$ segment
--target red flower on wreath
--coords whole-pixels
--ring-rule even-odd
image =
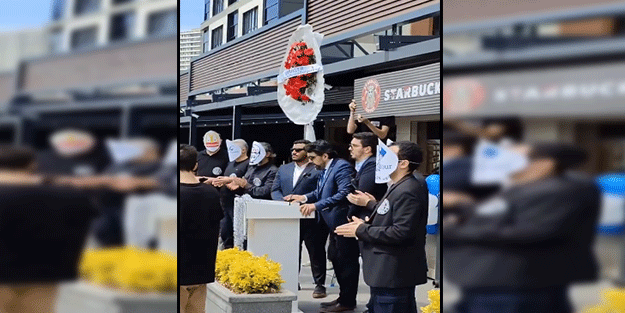
[[[307,90],[310,95],[316,84],[316,74],[306,74],[290,78],[284,85],[286,95],[298,101],[302,102],[302,106],[307,102],[312,101],[307,94]],[[301,66],[304,66],[316,63],[316,60],[313,49],[308,47],[306,43],[302,41],[292,44],[286,61],[284,65],[286,69],[290,69]]]

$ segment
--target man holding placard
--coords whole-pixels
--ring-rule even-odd
[[[247,171],[249,162],[248,153],[248,145],[243,139],[237,139],[233,141],[226,140],[226,144],[228,151],[228,155],[230,162],[225,169],[224,176],[217,177],[212,183],[213,186],[220,188],[221,202],[224,212],[224,217],[221,222],[221,230],[220,234],[224,248],[227,249],[234,247],[233,232],[233,222],[234,202],[235,194],[231,188],[234,188],[232,183],[235,178],[242,178]]]

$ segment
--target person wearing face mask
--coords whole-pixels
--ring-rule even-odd
[[[427,266],[425,249],[426,229],[428,213],[428,191],[413,174],[422,161],[422,152],[417,144],[406,141],[393,143],[383,154],[393,153],[396,157],[390,176],[392,184],[379,202],[373,196],[362,193],[348,194],[348,199],[352,204],[366,207],[373,212],[368,218],[361,219],[356,216],[351,217],[354,221],[336,228],[335,234],[349,238],[355,238],[359,241],[362,255],[364,280],[371,289],[371,297],[367,307],[367,313],[416,313],[415,286],[427,283]]]
[[[221,149],[222,141],[219,133],[211,130],[206,133],[203,138],[204,144],[206,149],[198,153],[198,167],[196,175],[199,176],[201,181],[206,181],[211,184],[215,177],[222,176],[229,162],[227,150]]]
[[[234,154],[229,156],[230,159],[234,159],[227,165],[223,176],[217,177],[212,183],[212,185],[220,189],[221,201],[224,212],[224,217],[221,222],[221,231],[220,235],[225,249],[233,248],[234,244],[233,233],[233,219],[235,192],[226,186],[232,183],[234,178],[242,178],[247,171],[249,163],[248,150],[249,150],[248,145],[243,139],[237,139],[227,144],[236,146],[237,147],[230,146],[228,151],[235,150]]]
[[[586,155],[582,150],[565,144],[550,143],[537,145],[531,150],[528,167],[512,175],[512,184],[483,202],[465,203],[465,219],[443,219],[444,234],[443,239],[445,255],[445,273],[449,280],[462,289],[462,299],[458,302],[457,312],[470,313],[484,313],[507,312],[515,313],[552,312],[571,313],[572,309],[567,296],[567,288],[570,284],[591,281],[597,278],[597,266],[592,249],[599,210],[600,192],[593,180],[568,171],[585,164]],[[451,199],[443,198],[443,210]]]
[[[320,173],[309,160],[305,147],[311,142],[307,140],[298,140],[293,143],[291,153],[293,162],[281,166],[278,171],[273,185],[271,195],[273,200],[284,201],[284,196],[290,194],[304,194],[310,192],[316,188]],[[328,235],[328,231],[327,227],[316,219],[300,219],[300,226],[299,255],[299,263],[301,268],[301,262],[302,242],[305,242],[310,257],[313,280],[316,286],[313,292],[313,298],[322,298],[326,297],[325,281],[326,275],[326,260],[325,245]]]
[[[271,146],[265,142],[253,142],[252,148],[250,156],[248,169],[243,178],[238,178],[232,177],[232,181],[225,186],[239,195],[248,194],[253,198],[271,200],[271,189],[278,169],[273,163],[275,155]]]

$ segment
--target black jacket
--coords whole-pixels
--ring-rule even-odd
[[[359,240],[363,261],[363,273],[365,282],[371,287],[397,288],[408,287],[423,284],[427,281],[427,264],[425,250],[426,228],[428,209],[427,202],[428,196],[427,189],[423,188],[415,176],[408,175],[391,186],[381,202],[370,201],[367,206],[374,211],[369,222],[358,227],[356,234]]]
[[[246,187],[241,189],[236,190],[237,194],[241,194],[248,193],[252,198],[259,199],[264,199],[271,200],[271,189],[278,169],[275,165],[268,163],[262,166],[248,166],[248,169],[244,177],[247,181]]]
[[[355,189],[364,192],[372,194],[379,201],[386,192],[387,188],[387,184],[375,184],[375,168],[376,170],[375,156],[372,156],[365,160],[360,170],[356,173],[352,182]],[[362,219],[371,214],[373,212],[364,207],[351,204],[348,213],[348,217],[357,216]]]
[[[444,228],[445,272],[449,279],[463,288],[485,288],[508,289],[537,288],[568,285],[573,282],[588,281],[596,278],[597,268],[592,249],[599,209],[599,191],[592,181],[568,177],[555,177],[543,181],[515,187],[500,193],[472,210],[473,214],[460,226]]]

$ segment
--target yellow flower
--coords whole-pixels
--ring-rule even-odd
[[[174,292],[177,288],[177,261],[176,257],[162,252],[140,249],[132,247],[104,249],[87,249],[83,255],[79,268],[80,273],[83,278],[94,283],[139,292],[157,291],[164,292]]]
[[[425,307],[421,307],[421,309],[423,313],[440,313],[440,290],[436,289],[434,290],[429,290],[428,293],[428,299],[430,300],[430,304],[429,305]]]
[[[607,289],[602,292],[602,304],[593,307],[589,307],[584,310],[583,313],[625,313],[625,288],[618,289]]]
[[[268,259],[267,255],[260,257],[256,257],[247,251],[241,251],[236,248],[219,251],[217,254],[216,267],[216,279],[223,285],[236,293],[272,293],[279,292],[283,281],[279,273],[281,269],[281,265]]]

